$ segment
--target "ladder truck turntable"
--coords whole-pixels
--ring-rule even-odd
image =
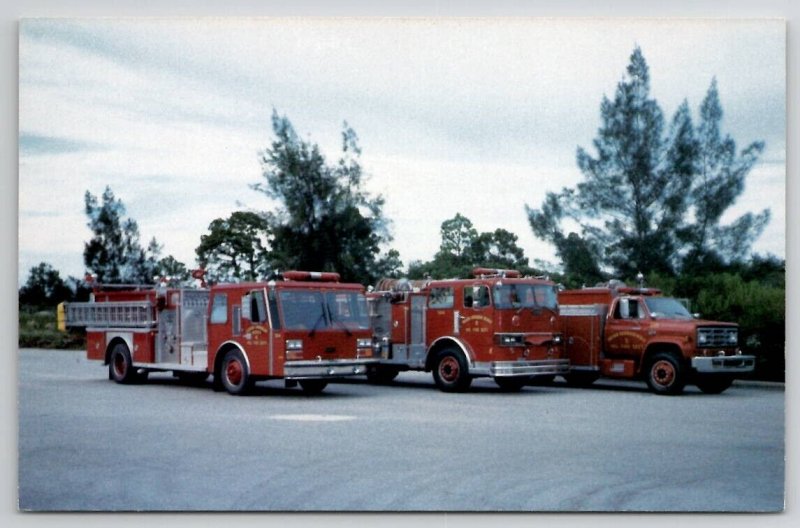
[[[248,393],[256,380],[284,379],[287,387],[300,385],[306,393],[320,393],[330,380],[364,374],[375,353],[363,285],[340,283],[338,273],[324,272],[289,271],[271,281],[221,284],[196,288],[173,288],[162,282],[156,286],[96,286],[89,302],[62,303],[59,307],[59,327],[86,327],[87,358],[108,364],[109,379],[125,384],[144,381],[150,371],[172,371],[176,377],[202,382],[213,374],[214,388],[236,394]]]
[[[735,378],[753,371],[756,357],[743,354],[738,345],[738,324],[702,320],[691,314],[679,300],[663,296],[659,289],[627,286],[617,280],[599,286],[558,292],[566,355],[570,361],[570,373],[565,377],[571,385],[588,386],[601,376],[625,379],[644,379],[652,391],[658,394],[680,394],[688,383],[693,383],[704,393],[717,394],[729,388]]]
[[[518,390],[536,378],[546,378],[568,373],[568,360],[564,359],[555,284],[547,280],[525,277],[515,270],[476,268],[471,279],[425,280],[383,279],[367,294],[375,339],[380,346],[379,362],[368,367],[367,377],[372,381],[382,383],[391,381],[400,371],[415,370],[430,371],[438,388],[446,392],[460,392],[468,389],[473,377],[491,377],[504,390]]]

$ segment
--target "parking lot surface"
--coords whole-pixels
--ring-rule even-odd
[[[167,373],[152,374],[146,384],[125,386],[108,381],[104,365],[87,361],[81,351],[19,350],[19,509],[39,511],[175,511],[527,511],[781,511],[784,503],[784,393],[782,385],[737,382],[722,395],[705,395],[691,387],[679,398],[650,394],[643,383],[601,381],[589,389],[573,389],[558,383],[548,387],[528,386],[518,393],[503,393],[490,379],[475,380],[468,394],[445,394],[436,389],[429,373],[401,373],[391,386],[373,386],[362,377],[330,385],[320,396],[308,396],[277,381],[260,382],[251,396],[237,397],[212,391],[210,380],[201,386],[182,383]]]

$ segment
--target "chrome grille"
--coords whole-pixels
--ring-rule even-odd
[[[737,346],[738,342],[738,329],[734,327],[705,327],[697,329],[697,343],[699,348],[724,348]]]

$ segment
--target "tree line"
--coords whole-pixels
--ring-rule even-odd
[[[197,266],[205,269],[209,280],[218,282],[263,279],[280,270],[299,269],[340,272],[343,280],[371,284],[383,276],[419,278],[468,277],[474,265],[518,269],[530,275],[546,275],[570,288],[617,278],[630,281],[641,271],[650,283],[670,294],[688,298],[703,315],[740,322],[747,346],[782,358],[784,343],[785,263],[775,257],[752,255],[750,249],[770,219],[769,210],[745,214],[725,225],[723,215],[743,192],[745,180],[765,147],[759,140],[738,151],[734,139],[722,131],[723,112],[716,80],[712,80],[694,123],[690,104],[685,99],[669,121],[650,91],[650,73],[642,51],[636,47],[612,98],[602,97],[599,128],[591,149],[578,146],[575,161],[584,179],[574,187],[549,192],[539,207],[524,206],[533,235],[553,246],[560,263],[552,264],[526,257],[516,235],[502,228],[479,233],[468,218],[459,213],[441,223],[439,251],[428,261],[412,261],[405,268],[396,249],[384,249],[391,243],[390,224],[383,211],[384,197],[366,192],[357,133],[345,121],[341,134],[341,151],[331,163],[316,144],[300,138],[288,118],[273,111],[271,121],[273,140],[259,155],[262,177],[249,187],[279,204],[270,211],[242,210],[212,221],[195,250]],[[163,247],[154,238],[143,244],[136,221],[127,217],[123,202],[107,187],[100,197],[86,191],[84,205],[92,238],[83,245],[84,267],[101,283],[153,283],[161,276],[186,285],[192,282],[188,266],[170,255],[162,256]],[[19,292],[20,306],[51,306],[62,300],[84,298],[89,294],[80,278],[63,279],[47,262],[30,269],[28,280]]]

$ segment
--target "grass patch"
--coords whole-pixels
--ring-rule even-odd
[[[19,347],[58,349],[80,349],[85,348],[85,332],[72,330],[68,332],[62,332],[57,329],[57,317],[55,308],[51,309],[39,310],[27,307],[20,307],[19,314],[19,336],[18,343]]]

